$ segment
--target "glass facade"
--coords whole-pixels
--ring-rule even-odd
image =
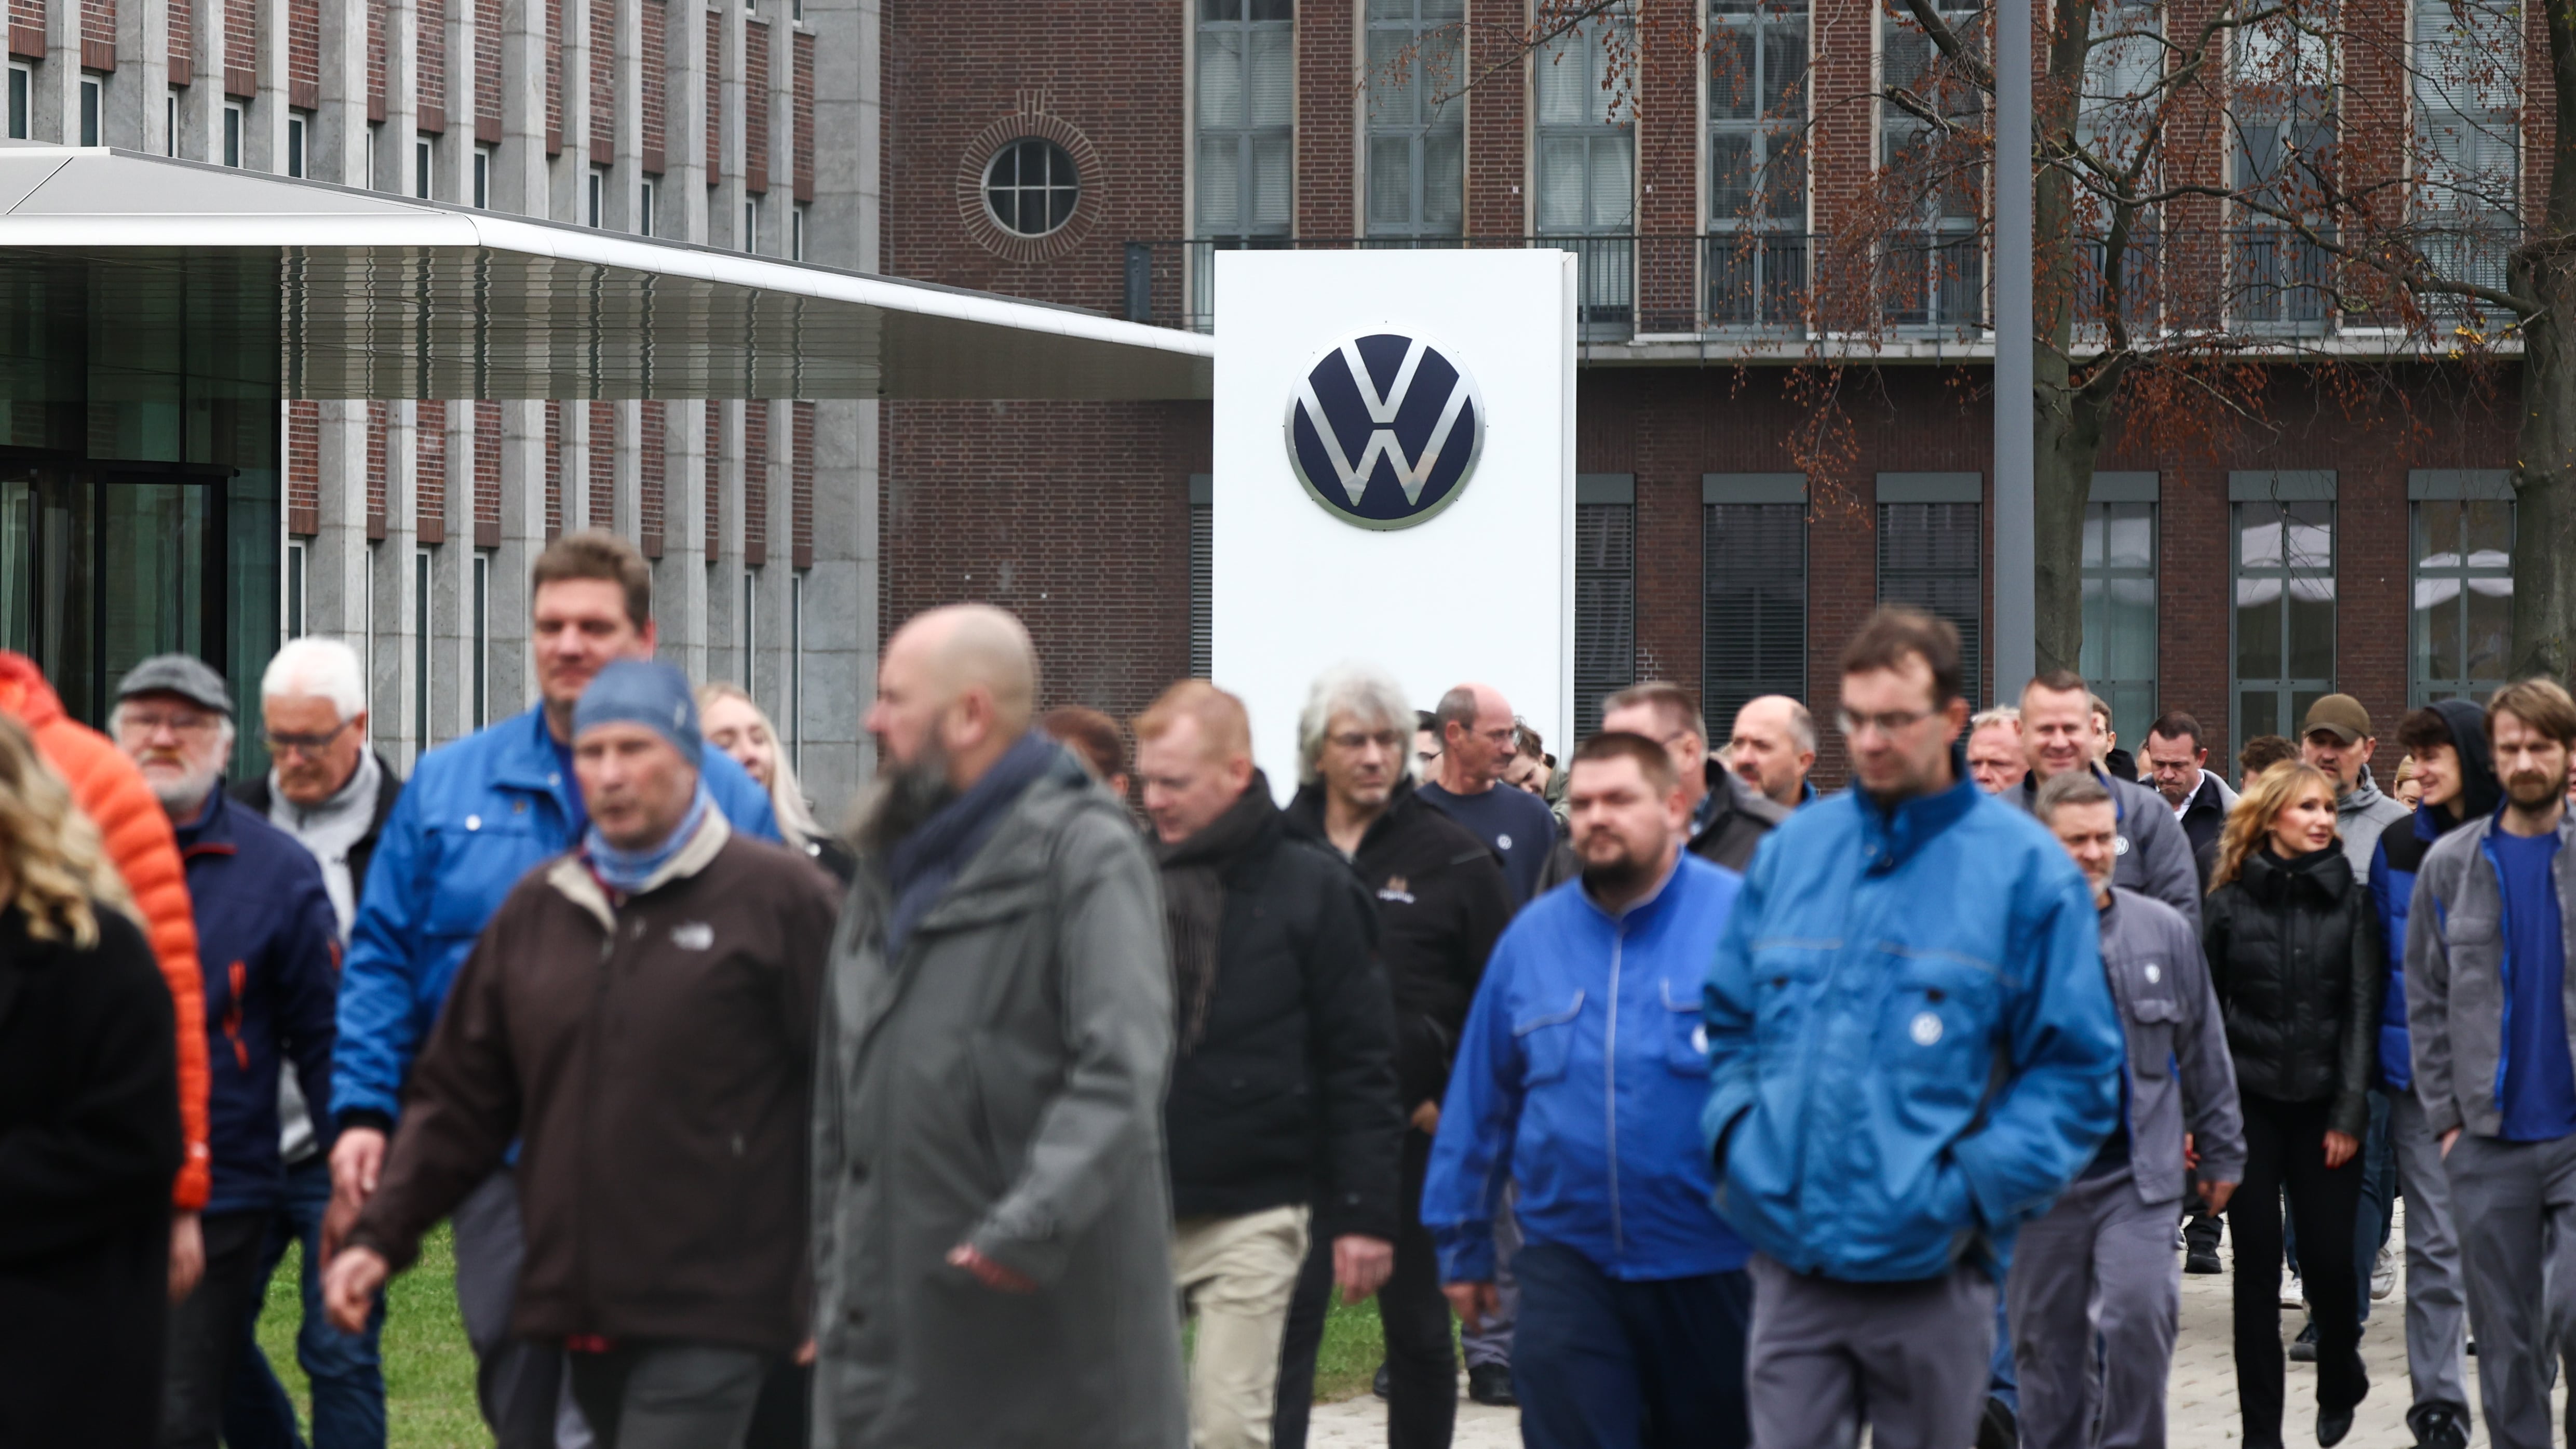
[[[2114,729],[2124,746],[2137,751],[2157,713],[2157,508],[2153,502],[2088,503],[2083,528],[2081,572],[2083,631],[2080,671],[2094,691],[2112,706]]]
[[[241,719],[256,718],[257,681],[280,636],[279,343],[275,325],[274,260],[45,261],[0,253],[0,644],[36,659],[77,719],[102,724],[115,681],[143,657],[174,650],[196,654],[227,675]],[[257,730],[240,730],[232,768],[236,777],[267,767]]]
[[[2261,733],[2291,736],[2313,701],[2335,690],[2335,505],[2331,500],[2235,502],[2231,565],[2234,583],[2234,718],[2230,737],[2240,742]]]
[[[2419,706],[2449,697],[2482,700],[2507,681],[2513,595],[2511,564],[2516,508],[2510,500],[2424,500],[2412,504],[2409,705]]]

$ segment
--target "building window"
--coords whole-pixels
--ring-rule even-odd
[[[1212,677],[1213,551],[1212,475],[1193,475],[1189,481],[1188,548],[1189,646],[1189,677],[1204,679]]]
[[[381,174],[378,164],[378,145],[380,126],[369,125],[366,131],[363,178],[360,184],[367,189],[378,189]]]
[[[1974,473],[1887,473],[1878,477],[1876,593],[1879,602],[1908,604],[1951,623],[1959,633],[1962,649],[1962,689],[1972,710],[1980,707],[1986,693],[1982,641],[1982,476]]]
[[[2281,15],[2243,30],[2232,40],[2230,101],[2233,185],[2293,214],[2312,214],[2323,204],[2336,136],[2330,39]],[[2229,309],[2238,324],[2298,331],[2320,331],[2327,320],[2329,256],[2322,246],[2297,235],[2279,220],[2239,209],[2229,247]]]
[[[489,584],[490,554],[478,551],[473,555],[471,590],[471,717],[473,728],[480,730],[489,724],[488,674],[490,646],[489,608]]]
[[[413,584],[415,619],[413,646],[413,667],[415,694],[413,730],[415,760],[430,747],[430,701],[432,681],[431,615],[431,587],[432,555],[427,549],[416,550]]]
[[[604,170],[593,168],[586,175],[586,198],[587,224],[594,229],[603,226],[606,177]]]
[[[2507,286],[2506,261],[2520,234],[2518,98],[2521,86],[2520,8],[2490,0],[2415,0],[2412,81],[2418,154],[2415,205],[2432,233],[2420,244],[2437,275],[2501,290]],[[2455,300],[2426,298],[2430,305],[2459,308]]]
[[[1797,475],[1707,475],[1703,480],[1703,551],[1702,690],[1707,738],[1721,742],[1730,736],[1735,713],[1749,700],[1770,693],[1805,699],[1807,664],[1807,584],[1805,479]]]
[[[744,203],[741,248],[745,253],[756,253],[758,249],[761,199],[755,195],[747,198]]]
[[[1023,138],[1004,145],[987,163],[983,180],[988,211],[1001,228],[1018,236],[1035,237],[1051,234],[1071,219],[1079,198],[1079,178],[1073,158],[1061,145],[1041,138]]]
[[[791,572],[787,626],[789,631],[784,714],[787,750],[791,766],[801,769],[801,726],[803,691],[803,623],[805,574]]]
[[[2080,670],[2093,691],[2112,706],[2113,729],[2134,750],[2157,715],[2158,613],[2158,505],[2156,474],[2096,474],[2083,525],[2080,581],[2083,617]]]
[[[805,239],[808,216],[808,206],[799,203],[791,209],[790,222],[790,259],[802,262],[805,258]]]
[[[243,107],[237,103],[225,103],[222,114],[222,161],[224,165],[237,168],[242,165],[242,149],[244,114]]]
[[[25,65],[12,63],[7,68],[6,132],[7,138],[23,140],[30,138],[31,70]]]
[[[177,142],[179,131],[179,120],[177,108],[177,94],[174,90],[165,96],[165,156],[175,158],[177,153]]]
[[[1586,337],[1625,336],[1633,319],[1634,264],[1633,245],[1636,152],[1633,106],[1626,101],[1637,53],[1633,14],[1612,10],[1543,45],[1537,55],[1537,228],[1541,235],[1602,238],[1565,244],[1578,258],[1578,320]]]
[[[434,138],[427,136],[416,136],[413,159],[414,167],[412,182],[413,193],[417,199],[430,199],[432,195],[432,180],[434,168]]]
[[[757,589],[759,573],[746,568],[741,577],[741,615],[740,640],[743,684],[747,691],[757,694]]]
[[[1802,317],[1809,257],[1805,228],[1807,189],[1803,136],[1808,107],[1807,80],[1810,20],[1806,0],[1710,0],[1709,25],[1707,229],[1712,233],[1707,264],[1711,321],[1721,324],[1783,324]]]
[[[1197,0],[1195,200],[1198,235],[1205,237],[1284,235],[1291,229],[1293,78],[1293,0]]]
[[[103,81],[97,76],[84,75],[80,83],[80,144],[85,147],[100,146]]]
[[[306,177],[307,120],[303,114],[290,112],[287,122],[286,147],[286,174],[294,179]]]
[[[1891,324],[1960,327],[1982,323],[1983,257],[1977,236],[1982,178],[1970,176],[1956,154],[1956,130],[1934,127],[1895,104],[1881,102],[1880,166],[1893,175],[1949,178],[1927,186],[1885,241],[1884,277],[1886,318]],[[1945,119],[1971,131],[1983,124],[1981,92],[1937,50],[1929,35],[1898,7],[1882,11],[1882,73],[1886,87],[1902,87],[1929,102]],[[1983,48],[1983,31],[1977,11],[1942,7],[1943,20]]]
[[[2516,517],[2508,473],[2425,471],[2412,474],[2410,706],[2422,706],[2441,699],[2462,698],[2480,702],[2506,682],[2510,655],[2513,584],[2511,565]]]
[[[1599,732],[1604,699],[1635,682],[1634,614],[1635,610],[1634,475],[1579,475],[1575,527],[1574,685],[1574,735],[1579,740]]]
[[[2240,473],[2231,475],[2232,513],[2234,716],[2230,737],[2240,741],[2264,733],[2294,736],[2310,704],[2335,689],[2335,579],[2333,475],[2329,473]]]
[[[1463,147],[1465,106],[1462,67],[1465,0],[1367,0],[1367,232],[1371,237],[1458,236],[1463,221]]]
[[[656,183],[648,178],[638,181],[638,208],[636,234],[650,236],[655,235],[655,215]]]
[[[285,596],[283,626],[284,636],[290,640],[303,637],[306,631],[306,544],[291,541],[286,547],[284,563]]]
[[[490,174],[494,154],[491,148],[478,146],[473,153],[472,165],[471,198],[473,206],[479,209],[488,209],[490,204]]]

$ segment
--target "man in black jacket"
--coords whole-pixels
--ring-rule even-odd
[[[1400,1213],[1393,1269],[1378,1298],[1387,1351],[1385,1378],[1390,1449],[1447,1449],[1455,1423],[1456,1373],[1448,1304],[1439,1287],[1435,1248],[1418,1215],[1421,1185],[1456,1042],[1488,955],[1513,911],[1509,883],[1485,843],[1415,796],[1404,759],[1410,712],[1395,681],[1376,671],[1344,665],[1316,680],[1300,719],[1301,788],[1285,813],[1290,835],[1343,856],[1376,902],[1379,950],[1394,998],[1397,1099],[1410,1118],[1402,1144]],[[1304,1449],[1316,1360],[1334,1276],[1333,1254],[1319,1235],[1300,1277],[1287,1321],[1273,1449]]]
[[[1248,718],[1240,700],[1198,679],[1171,687],[1134,722],[1144,807],[1155,829],[1174,979],[1175,1057],[1164,1111],[1174,1220],[1173,1272],[1185,1306],[1200,1319],[1190,1381],[1191,1440],[1196,1449],[1258,1449],[1269,1440],[1287,1307],[1307,1250],[1310,1209],[1332,1226],[1335,1277],[1350,1302],[1374,1294],[1392,1271],[1399,1116],[1391,1057],[1392,1005],[1377,957],[1373,914],[1349,868],[1326,852],[1290,838],[1263,776],[1252,764]]]

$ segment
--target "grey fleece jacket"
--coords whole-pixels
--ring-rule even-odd
[[[2341,848],[2353,868],[2356,882],[2367,882],[2378,838],[2392,823],[2409,820],[2411,813],[2403,804],[2380,791],[2366,763],[2361,767],[2355,788],[2337,798],[2337,827]]]
[[[2495,1137],[2503,1127],[2499,1091],[2502,1079],[2507,962],[2503,904],[2497,871],[2484,846],[2498,822],[2493,816],[2465,823],[2442,836],[2423,857],[2410,903],[2404,965],[2414,1087],[2436,1136],[2458,1127],[2478,1136]],[[2576,812],[2561,819],[2553,876],[2561,904],[2563,949],[2570,962],[2576,957],[2576,851],[2564,848],[2576,832]],[[2561,984],[2572,1050],[2576,1050],[2576,969]]]
[[[2241,1182],[2247,1155],[2238,1091],[2224,1024],[2196,928],[2161,902],[2115,885],[2111,902],[2101,913],[2100,951],[2125,1034],[2131,1174],[2141,1199],[2149,1203],[2177,1201],[2184,1192],[2184,1135],[2192,1134],[2203,1182]]]

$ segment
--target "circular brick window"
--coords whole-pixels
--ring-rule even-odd
[[[1019,237],[1040,238],[1060,230],[1071,220],[1080,197],[1080,172],[1071,154],[1061,145],[1042,137],[1025,137],[1010,142],[993,155],[983,174],[985,202],[994,221],[1005,231]]]

